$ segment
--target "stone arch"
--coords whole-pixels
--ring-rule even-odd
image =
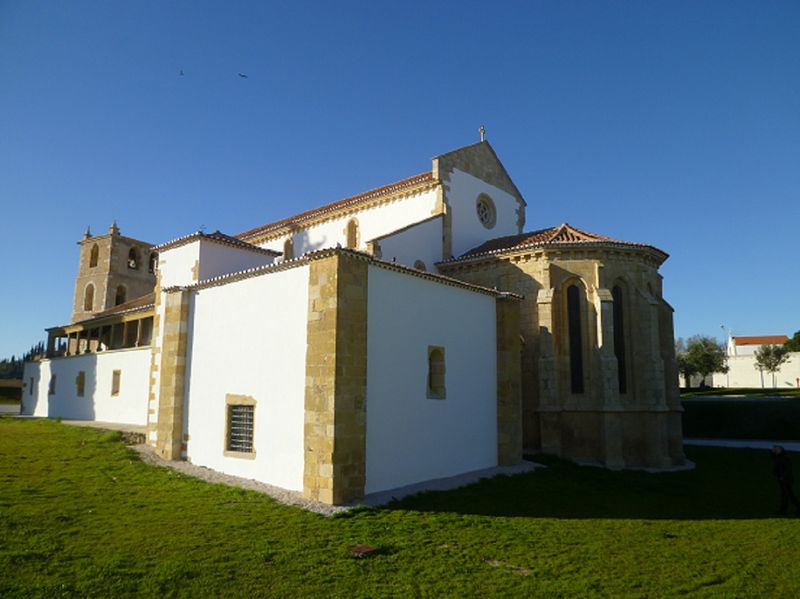
[[[89,267],[92,268],[96,267],[98,265],[99,257],[99,247],[97,243],[94,243],[91,248],[90,252]]]
[[[125,303],[127,296],[127,290],[125,285],[118,285],[116,289],[115,296],[115,306]]]
[[[154,274],[157,268],[158,260],[158,254],[155,252],[151,252],[149,256],[148,265],[148,273]]]
[[[93,311],[95,288],[92,283],[88,283],[84,289],[83,310],[89,312]]]
[[[347,223],[346,232],[346,245],[348,248],[357,249],[359,245],[359,224],[357,218],[353,218]]]
[[[421,260],[416,260],[414,263],[414,268],[421,271],[427,271],[427,268],[425,263]]]

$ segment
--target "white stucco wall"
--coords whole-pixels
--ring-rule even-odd
[[[159,269],[162,287],[192,284],[198,280],[203,280],[273,263],[275,257],[261,253],[209,241],[205,239],[199,238],[188,243],[162,250],[159,257]],[[199,267],[195,275],[196,263]]]
[[[368,241],[431,217],[437,203],[437,189],[432,189],[370,208],[363,209],[349,215],[313,225],[295,232],[292,236],[295,256],[298,257],[307,252],[319,249],[334,247],[338,244],[346,247],[346,225],[353,218],[357,218],[359,225],[359,249],[364,250]],[[288,236],[283,237],[261,244],[263,247],[283,252],[284,244]]]
[[[21,414],[28,415],[46,417],[48,405],[47,398],[47,386],[50,376],[50,360],[35,362],[27,362],[24,364],[23,377],[23,386],[21,398]]]
[[[59,417],[78,420],[92,420],[139,425],[146,425],[150,360],[150,347],[143,348],[105,351],[100,353],[49,359],[36,363],[28,363],[25,367],[25,387],[22,398],[23,414],[54,418]],[[113,370],[121,370],[119,395],[111,396]],[[84,396],[78,398],[76,380],[79,371],[85,372]],[[56,391],[54,395],[48,395],[50,378],[56,374]],[[34,377],[34,394],[30,392],[30,377]]]
[[[755,354],[755,351],[761,347],[761,345],[738,345],[733,347],[733,351],[728,353],[735,356],[746,356]]]
[[[187,399],[185,413],[185,429],[188,433],[187,456],[194,463],[234,475],[250,478],[292,490],[303,490],[303,448],[305,369],[308,302],[308,265],[303,266],[196,291],[194,295],[190,317]],[[256,400],[254,432],[255,460],[225,456],[226,394],[246,395]]]
[[[370,265],[368,289],[368,334],[366,466],[366,492],[370,493],[497,465],[496,347],[495,298]],[[426,398],[428,346],[443,346],[445,350],[446,376],[446,400]]]
[[[196,281],[193,270],[200,257],[200,243],[198,239],[189,243],[160,251],[158,269],[161,287],[166,287],[191,284]]]
[[[426,266],[426,270],[436,272],[434,264],[442,260],[443,217],[439,216],[409,227],[400,231],[378,239],[381,250],[381,256],[384,261],[395,261],[408,266],[414,266],[416,260],[421,260]]]
[[[519,233],[518,220],[519,204],[514,196],[479,179],[468,173],[454,169],[446,186],[445,197],[451,209],[452,221],[452,254],[458,256],[490,239]],[[476,209],[477,197],[483,192],[493,200],[496,210],[496,222],[494,228],[488,229],[479,221]]]
[[[752,355],[728,356],[729,372],[725,374],[715,373],[713,377],[713,387],[741,387],[762,388],[762,374],[755,366],[755,357]],[[789,361],[782,366],[775,376],[775,388],[797,388],[800,377],[800,352],[791,352]],[[773,387],[773,379],[771,373],[763,372],[763,386],[769,388]]]
[[[207,241],[208,240],[200,240],[200,260],[199,279],[203,280],[248,269],[272,264],[275,257],[261,253]]]

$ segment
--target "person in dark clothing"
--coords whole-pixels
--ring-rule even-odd
[[[783,515],[787,514],[788,504],[790,500],[794,506],[799,516],[800,514],[800,502],[793,492],[793,488],[794,479],[790,461],[787,453],[783,447],[779,445],[775,445],[772,449],[773,469],[773,474],[777,478],[780,490],[780,498],[781,502],[778,514]]]

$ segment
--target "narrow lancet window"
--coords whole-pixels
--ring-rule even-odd
[[[445,376],[446,372],[444,348],[440,347],[429,346],[428,351],[427,397],[430,399],[445,399],[446,395],[446,385]]]
[[[619,390],[620,394],[625,394],[627,390],[626,357],[626,353],[624,331],[624,312],[623,293],[620,286],[614,286],[612,290],[613,302],[613,326],[614,346],[615,354],[617,359]]]
[[[90,282],[85,289],[84,298],[84,311],[93,311],[94,295],[94,287]]]
[[[619,285],[615,285],[611,292],[614,299],[614,353],[617,357],[617,375],[619,378],[619,393],[628,393],[628,380],[627,365],[625,359],[625,309],[622,289]]]
[[[89,267],[92,268],[97,266],[99,258],[99,246],[95,243],[92,247],[90,251]]]
[[[149,255],[148,270],[149,273],[154,274],[156,270],[157,266],[158,255],[154,252]]]
[[[357,219],[351,219],[347,225],[347,247],[355,249],[358,247],[359,241],[359,227]]]
[[[581,322],[581,291],[576,285],[571,285],[567,291],[568,332],[569,340],[570,371],[571,381],[571,392],[575,394],[582,394],[584,390],[583,359]]]
[[[128,255],[128,269],[138,269],[139,264],[138,254],[135,248],[131,248]]]

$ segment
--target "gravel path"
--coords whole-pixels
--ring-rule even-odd
[[[217,471],[185,461],[168,461],[164,460],[156,454],[154,448],[143,444],[129,446],[139,454],[144,463],[172,469],[186,475],[201,479],[207,482],[229,485],[265,494],[284,504],[295,506],[326,516],[330,516],[336,513],[347,511],[351,507],[345,506],[332,506],[304,498],[302,493],[287,490],[253,480],[221,473]]]
[[[305,498],[300,492],[292,491],[250,479],[226,474],[185,461],[167,461],[158,456],[153,447],[143,443],[147,428],[142,426],[96,421],[74,420],[62,420],[63,424],[109,430],[121,431],[133,450],[138,453],[144,463],[166,468],[212,483],[229,485],[265,494],[284,504],[294,506],[326,516],[344,512],[356,506],[378,506],[416,494],[427,491],[449,490],[475,483],[484,478],[490,478],[500,475],[513,475],[531,472],[546,466],[527,461],[511,466],[499,466],[465,473],[451,477],[432,480],[371,494],[351,504],[340,506],[332,506]],[[31,416],[21,416],[21,418],[36,418]]]
[[[165,461],[156,454],[154,448],[143,444],[131,446],[140,456],[145,463],[168,468],[211,483],[220,483],[266,494],[282,503],[294,506],[327,516],[346,511],[358,505],[378,506],[425,491],[453,489],[475,483],[482,479],[500,475],[513,475],[531,472],[545,466],[525,461],[515,466],[500,466],[398,488],[368,495],[361,500],[345,506],[333,506],[307,499],[299,492],[287,490],[250,479],[229,475],[184,461]]]

